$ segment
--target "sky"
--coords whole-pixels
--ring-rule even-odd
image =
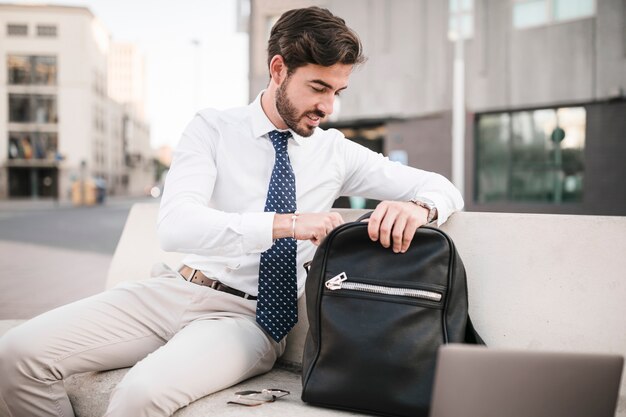
[[[248,33],[236,33],[236,0],[77,0],[47,0],[43,3],[88,7],[110,32],[113,41],[131,42],[137,45],[145,57],[146,67],[146,109],[151,131],[151,144],[154,149],[166,144],[175,147],[184,128],[199,108],[210,107],[222,109],[248,104]],[[34,3],[30,1],[18,0],[13,3]],[[199,44],[195,46],[192,40],[198,40]]]

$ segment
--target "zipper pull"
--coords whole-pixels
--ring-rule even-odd
[[[339,274],[326,281],[325,285],[328,289],[333,290],[337,290],[342,288],[342,282],[346,281],[347,280],[347,276],[345,272],[343,272]]]

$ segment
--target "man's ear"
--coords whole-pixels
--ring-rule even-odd
[[[280,55],[274,55],[271,60],[269,67],[270,77],[273,82],[277,85],[281,84],[287,76],[287,67],[282,56]]]

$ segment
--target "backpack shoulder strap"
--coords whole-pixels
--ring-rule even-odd
[[[469,344],[486,345],[486,344],[482,338],[475,329],[470,317],[468,314],[465,333],[465,338],[464,342]]]

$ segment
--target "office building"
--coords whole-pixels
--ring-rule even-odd
[[[0,4],[0,68],[5,69],[0,72],[0,198],[70,198],[74,181],[92,179],[101,184],[105,182],[109,194],[140,194],[153,180],[153,165],[150,158],[149,129],[144,118],[141,102],[135,95],[129,102],[117,101],[109,95],[109,70],[112,45],[111,37],[104,25],[86,7]]]

